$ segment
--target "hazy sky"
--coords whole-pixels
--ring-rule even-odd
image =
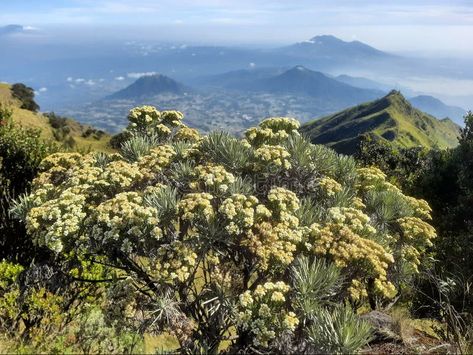
[[[85,36],[93,36],[99,26],[103,30],[99,33],[116,37],[185,41],[190,43],[279,44],[301,41],[318,34],[333,34],[347,40],[358,39],[384,50],[400,52],[436,52],[455,55],[473,55],[473,0],[350,0],[303,0],[297,1],[283,0],[155,0],[0,0],[0,25],[16,23],[36,27],[41,30],[63,27]]]

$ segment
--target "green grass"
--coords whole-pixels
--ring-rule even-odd
[[[0,103],[5,106],[9,107],[13,112],[13,121],[17,124],[25,128],[35,129],[39,129],[41,133],[41,137],[46,140],[57,141],[54,137],[54,129],[49,123],[49,119],[40,113],[36,113],[20,108],[20,103],[17,99],[13,98],[8,84],[0,83]],[[110,134],[105,134],[99,139],[94,138],[93,136],[85,137],[81,136],[91,126],[85,126],[69,118],[67,124],[70,129],[70,135],[76,143],[75,149],[83,151],[97,151],[110,152],[114,150],[108,145],[111,138]]]
[[[175,350],[179,348],[179,344],[176,337],[168,333],[164,333],[159,335],[155,335],[145,334],[144,337],[144,352],[147,354],[154,354],[158,350],[171,351]]]
[[[353,153],[359,141],[360,135],[368,133],[380,139],[390,141],[394,144],[403,147],[423,146],[429,148],[437,147],[442,148],[455,147],[458,143],[459,127],[449,119],[439,120],[414,108],[399,92],[393,91],[388,95],[378,100],[353,107],[330,116],[309,122],[301,127],[301,132],[309,137],[313,143],[329,145],[341,153]]]

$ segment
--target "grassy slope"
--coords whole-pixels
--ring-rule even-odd
[[[449,119],[439,120],[412,107],[408,101],[398,92],[393,92],[378,100],[353,107],[330,116],[307,123],[301,129],[302,133],[309,136],[312,142],[331,146],[340,152],[351,153],[356,149],[360,134],[369,133],[381,139],[385,139],[403,147],[423,146],[431,148],[435,147],[444,148],[457,146],[459,127]]]
[[[49,140],[56,141],[53,134],[54,130],[49,123],[48,118],[39,113],[34,113],[24,109],[19,108],[20,105],[18,100],[12,97],[9,84],[0,83],[0,103],[9,107],[13,112],[13,121],[26,128],[39,129],[43,138]],[[108,144],[110,140],[111,136],[105,133],[99,140],[93,137],[84,138],[82,135],[89,127],[80,124],[74,120],[70,119],[67,124],[71,130],[70,134],[76,142],[76,148],[82,150],[107,151],[112,151]]]

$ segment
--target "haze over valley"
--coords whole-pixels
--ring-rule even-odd
[[[358,40],[344,40],[331,35],[318,35],[295,43],[258,45],[223,43],[199,45],[197,41],[181,42],[152,41],[147,34],[147,40],[95,40],[91,38],[77,40],[73,37],[68,41],[50,28],[46,30],[26,25],[6,25],[0,29],[0,45],[6,50],[0,59],[0,78],[7,83],[23,82],[34,88],[42,111],[51,111],[74,118],[113,133],[125,128],[127,111],[136,105],[149,104],[165,109],[172,108],[181,110],[192,125],[204,131],[226,128],[238,133],[268,116],[289,116],[297,118],[303,122],[331,114],[343,109],[384,96],[393,89],[400,90],[418,108],[440,119],[448,116],[460,125],[473,96],[473,66],[468,58],[453,59],[412,57],[403,54],[380,50]],[[163,87],[163,77],[173,84],[172,88]],[[146,85],[139,79],[143,77],[151,77]]]

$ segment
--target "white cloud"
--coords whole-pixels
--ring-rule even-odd
[[[75,81],[77,83],[84,83],[86,80],[87,79],[81,78],[76,78]]]
[[[114,78],[116,79],[114,80],[121,81],[125,80],[125,77],[121,76],[119,76]]]
[[[156,75],[157,73],[153,71],[154,72],[132,72],[127,74],[127,77],[130,78],[137,79],[141,77],[146,76]]]
[[[45,87],[41,87],[38,91],[38,92],[42,93],[47,91],[48,89]]]

